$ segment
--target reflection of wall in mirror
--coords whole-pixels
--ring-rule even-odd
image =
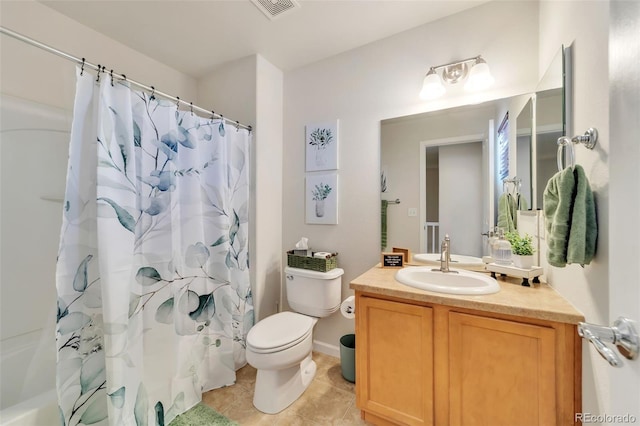
[[[543,203],[542,198],[544,190],[549,179],[558,171],[556,159],[557,147],[557,140],[562,134],[562,93],[561,89],[552,89],[536,93],[536,192],[537,208],[542,208]]]
[[[482,215],[481,207],[483,194],[482,181],[482,142],[476,142],[443,146],[439,147],[439,166],[440,206],[439,211],[440,233],[441,239],[446,233],[451,237],[451,253],[481,257],[483,252],[482,240],[478,237],[483,232]]]
[[[389,199],[401,198],[402,204],[389,207],[387,215],[387,231],[388,245],[408,247],[416,254],[424,250],[420,247],[421,215],[427,221],[433,218],[432,212],[420,207],[420,156],[425,156],[420,151],[420,143],[437,143],[442,140],[459,138],[486,133],[490,119],[498,120],[495,101],[484,104],[431,112],[408,117],[402,117],[383,121],[381,127],[381,165],[386,167],[388,178],[391,183],[389,193],[383,197]],[[482,224],[482,201],[470,207],[478,221]],[[472,234],[465,235],[464,239],[477,239],[477,246],[482,246],[482,238],[479,233],[486,231],[488,227]],[[407,216],[407,208],[417,207],[421,213],[416,217]],[[442,240],[445,232],[461,235],[455,231],[441,229],[440,235],[435,238]],[[425,172],[425,183],[434,181],[433,177],[429,178],[431,170],[427,168]],[[449,190],[439,196],[440,204],[453,191]],[[473,181],[482,186],[482,176]],[[475,252],[463,253],[457,253],[479,256]],[[482,194],[482,189],[475,191],[475,195]],[[482,161],[478,159],[478,167],[482,167]],[[465,182],[459,177],[458,182]],[[428,207],[435,205],[431,202]],[[466,198],[471,199],[473,194]]]
[[[532,185],[531,179],[532,173],[531,167],[532,131],[532,101],[530,98],[517,117],[516,127],[513,132],[516,136],[516,176],[521,179],[520,195],[526,200],[528,208],[532,208],[533,204],[531,195]]]

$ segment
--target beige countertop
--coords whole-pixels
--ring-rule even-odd
[[[397,269],[383,268],[377,265],[351,281],[350,286],[353,290],[409,300],[477,310],[573,324],[584,321],[584,316],[554,289],[545,283],[531,284],[532,287],[525,287],[520,285],[521,279],[503,278],[497,278],[501,289],[498,293],[483,295],[460,295],[432,292],[413,288],[400,283],[394,279]]]

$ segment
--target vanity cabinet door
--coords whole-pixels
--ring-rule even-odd
[[[433,402],[433,308],[418,306],[366,297],[358,297],[357,302],[356,327],[357,405],[363,412],[363,418],[376,424],[393,423],[411,425],[430,425],[434,424]]]
[[[453,312],[449,312],[449,412],[451,425],[540,425],[556,425],[556,387],[555,352],[556,332],[555,328]]]

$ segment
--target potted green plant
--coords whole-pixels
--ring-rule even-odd
[[[517,231],[506,233],[505,237],[511,245],[514,265],[524,269],[531,269],[533,265],[534,259],[533,255],[535,251],[531,235],[525,233],[525,236],[520,236]]]

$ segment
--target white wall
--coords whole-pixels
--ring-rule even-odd
[[[196,80],[170,67],[148,57],[49,8],[38,2],[28,0],[24,1],[0,1],[0,25],[70,54],[79,58],[85,57],[87,61],[105,66],[144,84],[152,85],[164,92],[196,103]],[[0,38],[0,49],[2,54],[0,89],[4,93],[58,107],[71,110],[75,93],[75,79],[74,64],[67,60],[43,51],[2,34]]]
[[[547,68],[560,44],[573,44],[573,98],[572,135],[581,134],[589,127],[596,127],[601,135],[595,150],[590,151],[581,146],[576,147],[577,163],[583,166],[594,192],[597,206],[598,232],[597,254],[592,263],[584,268],[577,265],[570,265],[565,268],[557,268],[546,266],[547,278],[554,287],[583,313],[587,321],[607,325],[609,321],[609,154],[609,123],[608,35],[609,3],[605,2],[576,1],[572,2],[540,2],[539,52],[541,72]],[[610,367],[586,341],[583,345],[583,411],[594,413],[610,413],[609,394],[609,381]]]
[[[257,87],[256,106],[257,112],[255,149],[253,158],[255,162],[255,186],[256,200],[254,205],[256,233],[255,255],[251,257],[256,275],[255,287],[259,290],[259,300],[256,300],[259,318],[263,318],[276,312],[280,306],[283,246],[282,241],[284,223],[282,219],[283,202],[283,86],[284,82],[282,71],[258,55],[257,66]]]
[[[198,81],[198,91],[201,102],[213,105],[234,119],[253,126],[250,215],[251,236],[250,247],[251,278],[256,316],[258,320],[277,312],[279,302],[282,262],[282,176],[283,72],[259,55],[252,55],[223,65]]]
[[[343,296],[351,294],[348,285],[351,280],[380,261],[380,189],[379,178],[380,156],[380,120],[469,103],[473,100],[499,98],[533,91],[537,82],[537,2],[498,2],[487,4],[325,60],[285,73],[284,108],[285,113],[283,186],[284,190],[283,224],[283,249],[291,248],[301,236],[309,237],[312,247],[339,251],[338,264],[346,270],[343,279]],[[335,226],[304,224],[304,127],[306,123],[335,119],[340,118],[339,224]],[[494,88],[473,99],[453,92],[442,100],[429,103],[422,102],[417,98],[427,67],[482,54],[491,67],[497,82]],[[315,339],[327,345],[338,345],[340,335],[354,331],[354,323],[336,314],[320,321],[314,332]]]
[[[199,79],[197,83],[198,101],[204,105],[213,105],[217,114],[221,113],[228,117],[246,124],[255,126],[256,118],[256,111],[255,102],[257,91],[257,77],[256,73],[257,63],[257,56],[252,55],[225,64]]]

